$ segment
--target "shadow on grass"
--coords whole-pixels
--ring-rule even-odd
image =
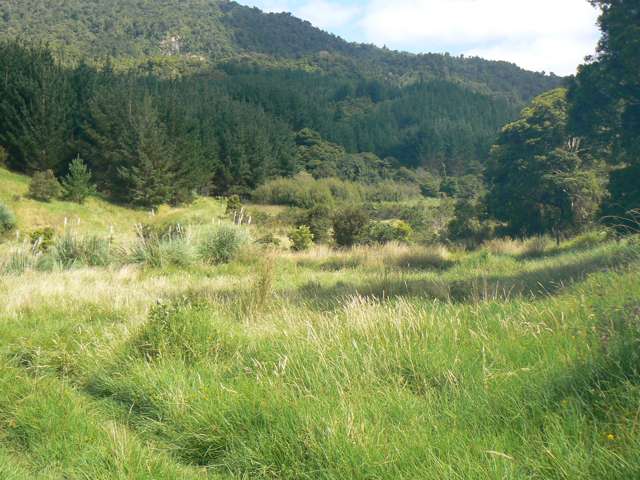
[[[561,406],[566,399],[571,398],[578,400],[581,410],[588,413],[590,417],[606,422],[613,405],[618,409],[631,409],[637,413],[637,396],[629,394],[631,388],[640,388],[640,298],[623,308],[613,309],[609,308],[597,314],[600,320],[597,332],[598,336],[597,347],[598,353],[593,360],[576,365],[562,378],[550,385],[551,394],[551,405],[555,408]],[[635,417],[635,424],[639,420]]]
[[[311,282],[299,288],[292,296],[318,308],[329,308],[334,307],[348,297],[358,295],[374,297],[382,300],[390,298],[403,297],[425,298],[464,303],[492,300],[506,300],[519,297],[534,298],[555,294],[559,291],[595,272],[622,267],[638,260],[638,252],[632,249],[619,250],[581,259],[575,262],[507,275],[478,275],[465,279],[457,280],[445,279],[418,279],[405,277],[401,274],[385,274],[380,277],[360,282],[340,282],[328,287],[316,282]]]

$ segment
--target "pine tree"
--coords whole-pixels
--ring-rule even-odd
[[[160,120],[149,96],[145,96],[140,111],[136,114],[133,125],[136,139],[136,155],[134,164],[120,169],[121,178],[129,185],[129,198],[132,204],[144,207],[155,207],[171,201],[174,193],[173,186],[175,175],[174,151],[172,146],[167,140],[164,126]]]
[[[65,196],[70,200],[80,204],[83,204],[87,197],[96,193],[96,187],[92,183],[92,174],[80,156],[78,155],[71,163],[69,167],[69,174],[63,179],[62,184],[65,191]]]

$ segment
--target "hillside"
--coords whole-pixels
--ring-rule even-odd
[[[174,170],[193,170],[191,162],[205,175],[181,172],[188,183],[184,190],[248,193],[267,178],[280,175],[288,176],[308,167],[299,157],[294,139],[301,130],[310,129],[342,150],[329,162],[340,165],[354,162],[353,154],[375,154],[372,169],[384,163],[396,171],[401,167],[428,169],[434,175],[477,174],[486,162],[491,144],[502,126],[516,118],[521,108],[535,95],[561,84],[562,78],[525,71],[512,64],[435,54],[415,55],[346,42],[288,14],[269,14],[228,1],[190,0],[113,1],[73,0],[54,2],[8,0],[0,5],[0,69],[6,81],[0,86],[0,145],[9,152],[9,165],[16,170],[27,171],[52,168],[59,176],[78,152],[87,159],[105,193],[132,200],[113,188],[114,173],[124,164],[137,162],[131,133],[141,128],[126,113],[125,104],[142,111],[144,97],[151,100],[145,109],[155,112],[164,145],[178,158],[170,158]],[[39,112],[31,98],[46,98],[47,112]],[[324,175],[339,175],[331,168],[321,168]],[[131,144],[129,152],[114,153],[126,144]]]
[[[408,84],[425,77],[457,79],[486,91],[511,95],[518,101],[527,101],[540,92],[557,86],[561,79],[526,71],[506,62],[491,62],[476,58],[467,59],[435,54],[415,55],[347,42],[288,14],[269,14],[225,0],[116,0],[105,2],[94,0],[65,0],[58,2],[43,2],[39,0],[5,0],[0,6],[0,39],[20,37],[48,43],[67,61],[84,58],[104,60],[107,56],[142,60],[167,56],[218,63],[235,57],[251,58],[262,63],[272,59],[287,59],[301,68],[313,68],[345,74],[360,73],[400,84]]]

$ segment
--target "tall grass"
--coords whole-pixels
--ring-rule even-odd
[[[199,256],[205,263],[214,264],[227,263],[236,257],[242,247],[247,244],[249,240],[249,236],[246,229],[240,226],[229,224],[221,224],[207,228],[201,233],[199,241],[198,250]]]

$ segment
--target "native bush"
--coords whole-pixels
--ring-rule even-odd
[[[299,226],[307,226],[312,234],[314,242],[319,243],[325,242],[329,239],[332,226],[332,209],[326,205],[316,205],[315,207],[301,212],[296,219],[296,224]]]
[[[164,227],[145,225],[138,225],[137,232],[137,239],[130,252],[130,257],[133,262],[139,263],[158,268],[173,266],[184,268],[193,264],[196,259],[196,253],[191,239],[186,234],[182,227],[178,228],[173,224],[165,224]]]
[[[334,217],[333,223],[334,237],[337,245],[345,247],[352,246],[363,241],[370,221],[368,213],[363,207],[357,206],[350,206],[344,208],[337,213]]]
[[[291,231],[288,236],[291,241],[292,245],[292,250],[297,251],[301,251],[308,250],[312,245],[314,240],[314,236],[310,229],[307,225],[302,225]]]
[[[29,196],[34,199],[39,201],[48,202],[61,196],[63,192],[63,189],[59,182],[51,170],[40,172],[36,172],[32,178],[29,187]]]
[[[413,233],[412,227],[407,223],[402,220],[391,220],[393,221],[378,222],[374,222],[370,224],[366,237],[367,243],[371,243],[384,244],[394,242],[408,243],[410,240]]]
[[[36,252],[47,252],[54,244],[55,235],[55,231],[52,227],[46,226],[48,227],[42,227],[34,230],[29,233],[30,240],[32,249]]]

